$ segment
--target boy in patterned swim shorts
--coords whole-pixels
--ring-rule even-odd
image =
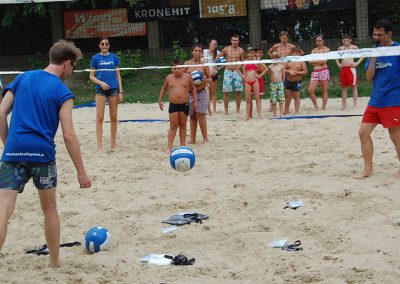
[[[277,103],[279,103],[280,113],[280,117],[284,115],[284,106],[285,100],[284,89],[285,71],[285,67],[282,63],[274,63],[268,66],[270,74],[270,88],[272,107],[272,113],[273,113],[272,117],[277,117]],[[273,51],[272,55],[272,59],[278,59],[282,56],[278,53]]]

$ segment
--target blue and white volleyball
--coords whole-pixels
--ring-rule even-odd
[[[194,167],[196,158],[195,159],[195,154],[191,148],[182,146],[173,149],[170,155],[170,163],[173,169],[174,169],[179,172],[186,172],[193,168]]]
[[[85,244],[87,249],[91,254],[96,253],[100,251],[108,250],[110,246],[111,242],[111,235],[106,228],[96,226],[89,229],[85,236]]]
[[[227,61],[225,57],[222,56],[217,59],[217,63],[226,63]]]
[[[198,71],[194,71],[192,72],[191,73],[191,74],[193,81],[195,85],[199,85],[202,81],[204,77],[204,74],[202,72]]]

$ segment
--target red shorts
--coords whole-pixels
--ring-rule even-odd
[[[358,85],[358,79],[357,75],[356,70],[355,68],[348,66],[350,67],[343,67],[340,72],[340,76],[341,86],[344,87],[350,86],[354,86]]]
[[[261,96],[263,96],[265,93],[265,83],[263,78],[258,78],[259,85],[260,95]]]
[[[370,106],[367,106],[362,119],[362,123],[371,123],[382,124],[384,128],[387,128],[400,127],[400,106],[382,108],[378,108]]]

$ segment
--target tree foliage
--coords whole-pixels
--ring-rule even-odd
[[[63,3],[58,2],[38,3],[15,4],[11,5],[0,5],[0,13],[2,9],[1,27],[11,26],[15,18],[19,15],[24,16],[31,15],[35,15],[39,17],[42,17],[50,15],[55,12],[57,5],[66,5],[67,8],[83,7],[86,9],[95,9],[100,5],[105,5],[112,8],[121,5],[127,6],[131,7],[138,3],[139,0],[113,0],[109,1],[99,0],[74,0],[74,1]]]

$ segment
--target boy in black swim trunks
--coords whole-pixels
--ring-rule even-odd
[[[285,87],[285,108],[284,115],[287,115],[289,112],[290,105],[292,98],[294,98],[295,104],[295,115],[299,114],[300,104],[300,90],[302,85],[302,81],[303,77],[307,74],[307,67],[305,62],[290,62],[286,64],[286,68],[285,72],[287,76],[284,83]],[[301,49],[297,46],[293,46],[291,54],[293,56],[301,56]]]
[[[168,134],[168,140],[167,147],[165,152],[169,154],[171,152],[178,127],[179,127],[180,146],[186,146],[186,130],[187,118],[189,111],[189,91],[190,91],[194,101],[194,109],[197,110],[197,91],[190,74],[184,72],[184,68],[175,66],[182,64],[181,63],[178,58],[173,61],[172,73],[167,76],[160,92],[159,99],[159,106],[162,112],[164,108],[163,97],[168,90],[169,96],[169,112],[170,128]]]

